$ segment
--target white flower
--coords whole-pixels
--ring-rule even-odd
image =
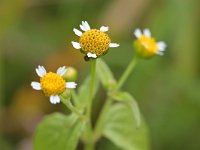
[[[80,26],[81,31],[75,28],[73,30],[76,35],[80,37],[80,38],[79,42],[75,42],[73,41],[71,42],[74,48],[77,49],[83,49],[80,51],[87,55],[87,57],[94,58],[96,58],[107,53],[109,47],[113,48],[119,46],[119,44],[115,43],[111,43],[111,41],[109,37],[105,32],[106,32],[110,29],[106,26],[101,26],[99,30],[97,29],[91,29],[90,26],[87,21],[82,21],[82,23]]]
[[[47,73],[44,67],[42,66],[38,66],[38,68],[36,68],[36,73],[37,73],[40,78],[41,76],[40,82],[31,82],[31,85],[33,89],[38,90],[42,90],[45,95],[50,97],[50,101],[53,105],[54,104],[60,103],[60,99],[59,95],[64,92],[65,89],[68,88],[76,88],[76,85],[78,85],[74,82],[65,82],[65,81],[62,77],[65,73],[68,70],[64,67],[66,66],[60,67],[58,68],[56,73],[50,72]]]

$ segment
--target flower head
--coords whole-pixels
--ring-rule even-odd
[[[60,98],[59,95],[64,92],[66,88],[75,88],[77,84],[74,82],[65,82],[65,81],[62,76],[64,75],[67,70],[65,67],[65,66],[58,68],[56,73],[50,72],[47,73],[44,67],[42,66],[38,66],[38,68],[36,68],[36,72],[40,78],[40,82],[31,82],[31,85],[33,89],[38,90],[42,90],[45,95],[46,96],[50,97],[50,102],[53,104],[59,103],[60,102]]]
[[[164,50],[165,52],[166,45],[163,41],[157,42],[156,41],[152,36],[151,38],[151,33],[149,29],[144,29],[142,34],[142,31],[140,29],[136,29],[134,32],[134,36],[135,35],[137,39],[134,43],[138,55],[144,58],[149,58],[155,55],[155,54],[162,55],[163,55]]]
[[[76,35],[80,37],[79,42],[76,42],[72,41],[72,44],[75,49],[81,49],[81,52],[87,55],[87,57],[94,58],[96,58],[105,54],[108,52],[108,48],[111,47],[117,47],[120,45],[116,43],[111,43],[111,39],[109,37],[105,32],[107,32],[109,27],[103,26],[99,29],[91,29],[87,21],[82,21],[82,23],[80,26],[81,30],[85,32],[81,32],[80,30],[74,28],[73,30]]]

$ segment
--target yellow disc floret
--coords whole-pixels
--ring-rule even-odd
[[[157,53],[158,49],[157,43],[156,42],[154,38],[145,36],[146,35],[143,35],[134,42],[136,43],[134,43],[138,54],[143,57],[145,58],[149,58],[153,56]]]
[[[80,38],[79,42],[82,48],[83,53],[88,54],[86,53],[90,53],[89,52],[97,55],[98,56],[105,55],[103,54],[107,53],[107,51],[109,47],[109,45],[111,41],[109,37],[106,33],[100,31],[100,30],[94,29],[90,29],[92,30],[89,30],[83,33],[81,37]]]
[[[51,72],[48,73],[44,76],[41,78],[40,77],[40,82],[42,89],[42,90],[46,96],[48,96],[60,94],[64,92],[65,88],[65,80],[59,75],[55,73]]]

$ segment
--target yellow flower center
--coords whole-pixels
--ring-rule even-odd
[[[65,80],[59,75],[55,73],[51,72],[47,73],[44,77],[40,78],[40,82],[42,89],[42,90],[46,96],[48,96],[60,94],[64,92],[65,88]]]
[[[138,39],[141,44],[148,52],[148,53],[153,55],[154,54],[157,52],[158,48],[157,44],[154,38],[145,36],[146,35],[143,35]]]
[[[109,47],[109,45],[111,41],[109,37],[106,33],[99,31],[101,30],[94,29],[90,29],[92,30],[89,30],[83,33],[81,37],[80,38],[79,42],[82,48],[82,52],[86,54],[90,52],[91,53],[96,54],[98,56],[104,55],[107,51]]]

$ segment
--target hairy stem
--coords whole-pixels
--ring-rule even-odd
[[[60,95],[61,100],[67,107],[69,109],[76,114],[82,119],[85,119],[85,116],[74,107],[71,102],[70,99],[65,98],[64,96]]]
[[[127,79],[133,70],[138,61],[137,56],[133,57],[133,58],[130,63],[129,65],[119,80],[119,82],[118,82],[116,90],[118,90],[122,87],[124,83]]]
[[[87,113],[87,117],[89,118],[91,118],[92,103],[94,88],[95,80],[96,66],[96,59],[91,59],[91,69],[90,84],[90,89],[88,101]],[[90,120],[92,119],[88,119]]]
[[[96,59],[91,59],[91,72],[90,81],[90,85],[89,89],[90,87],[89,95],[88,99],[87,110],[86,114],[88,121],[86,129],[86,136],[87,140],[86,138],[87,143],[85,143],[85,150],[93,150],[94,148],[94,144],[93,135],[92,126],[91,115],[92,109],[93,97],[94,89],[95,81],[96,65]]]

